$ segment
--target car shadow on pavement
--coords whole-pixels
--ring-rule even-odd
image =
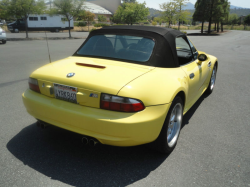
[[[115,147],[103,145],[100,145],[96,147],[87,147],[82,145],[81,140],[81,135],[71,132],[52,126],[43,130],[37,127],[35,123],[26,127],[10,140],[7,145],[7,149],[18,159],[26,165],[43,174],[49,177],[53,180],[57,180],[70,185],[75,186],[126,186],[142,179],[146,177],[164,162],[168,156],[157,152],[150,149],[145,145],[133,147]]]
[[[43,130],[35,125],[37,124],[33,124],[26,127],[10,140],[7,145],[7,148],[14,156],[25,164],[39,172],[49,177],[53,180],[57,180],[70,185],[77,186],[126,186],[142,179],[146,177],[166,160],[169,155],[162,154],[152,150],[146,145],[131,147],[116,147],[104,145],[100,145],[93,147],[83,146],[81,142],[81,135],[52,126],[51,126]],[[189,123],[189,121],[199,106],[208,95],[204,94],[185,115],[183,121],[183,127]]]
[[[204,93],[196,102],[189,110],[184,116],[183,119],[182,128],[186,125],[190,124],[189,123],[189,121],[193,115],[199,107],[202,102],[209,96],[208,94]]]

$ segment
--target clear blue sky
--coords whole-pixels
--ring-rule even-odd
[[[139,2],[143,2],[145,1],[148,7],[152,8],[159,9],[159,4],[161,4],[165,2],[169,2],[171,0],[136,0]],[[229,0],[231,3],[231,5],[237,6],[245,8],[250,8],[250,0]],[[189,0],[190,3],[195,4],[196,0]]]

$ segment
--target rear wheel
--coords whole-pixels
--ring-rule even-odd
[[[159,136],[155,142],[153,143],[155,148],[159,151],[164,153],[168,153],[172,152],[176,145],[178,140],[182,124],[183,114],[183,103],[182,99],[178,96],[177,96],[172,103],[170,108],[169,110],[163,126]]]
[[[207,94],[211,94],[213,92],[215,84],[216,79],[217,67],[215,63],[213,70],[210,80],[208,87],[206,91]]]
[[[3,44],[6,44],[7,41],[2,41]]]

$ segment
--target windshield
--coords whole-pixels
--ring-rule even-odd
[[[149,60],[155,45],[155,42],[151,39],[146,38],[142,37],[122,35],[96,35],[94,36],[93,36],[78,50],[76,54],[78,55],[87,56],[104,57],[139,62],[138,64],[143,64],[142,62],[145,62]]]

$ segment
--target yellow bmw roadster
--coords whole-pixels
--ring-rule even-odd
[[[182,123],[183,116],[194,104],[204,92],[211,93],[214,88],[218,63],[217,58],[197,50],[190,40],[181,32],[171,29],[157,27],[135,26],[113,26],[93,31],[79,49],[70,57],[46,65],[34,71],[29,78],[29,87],[22,96],[24,104],[28,113],[37,119],[40,125],[49,124],[84,135],[82,141],[86,144],[94,144],[98,143],[116,146],[133,146],[142,144],[151,143],[160,151],[167,153],[171,152],[177,143]]]

